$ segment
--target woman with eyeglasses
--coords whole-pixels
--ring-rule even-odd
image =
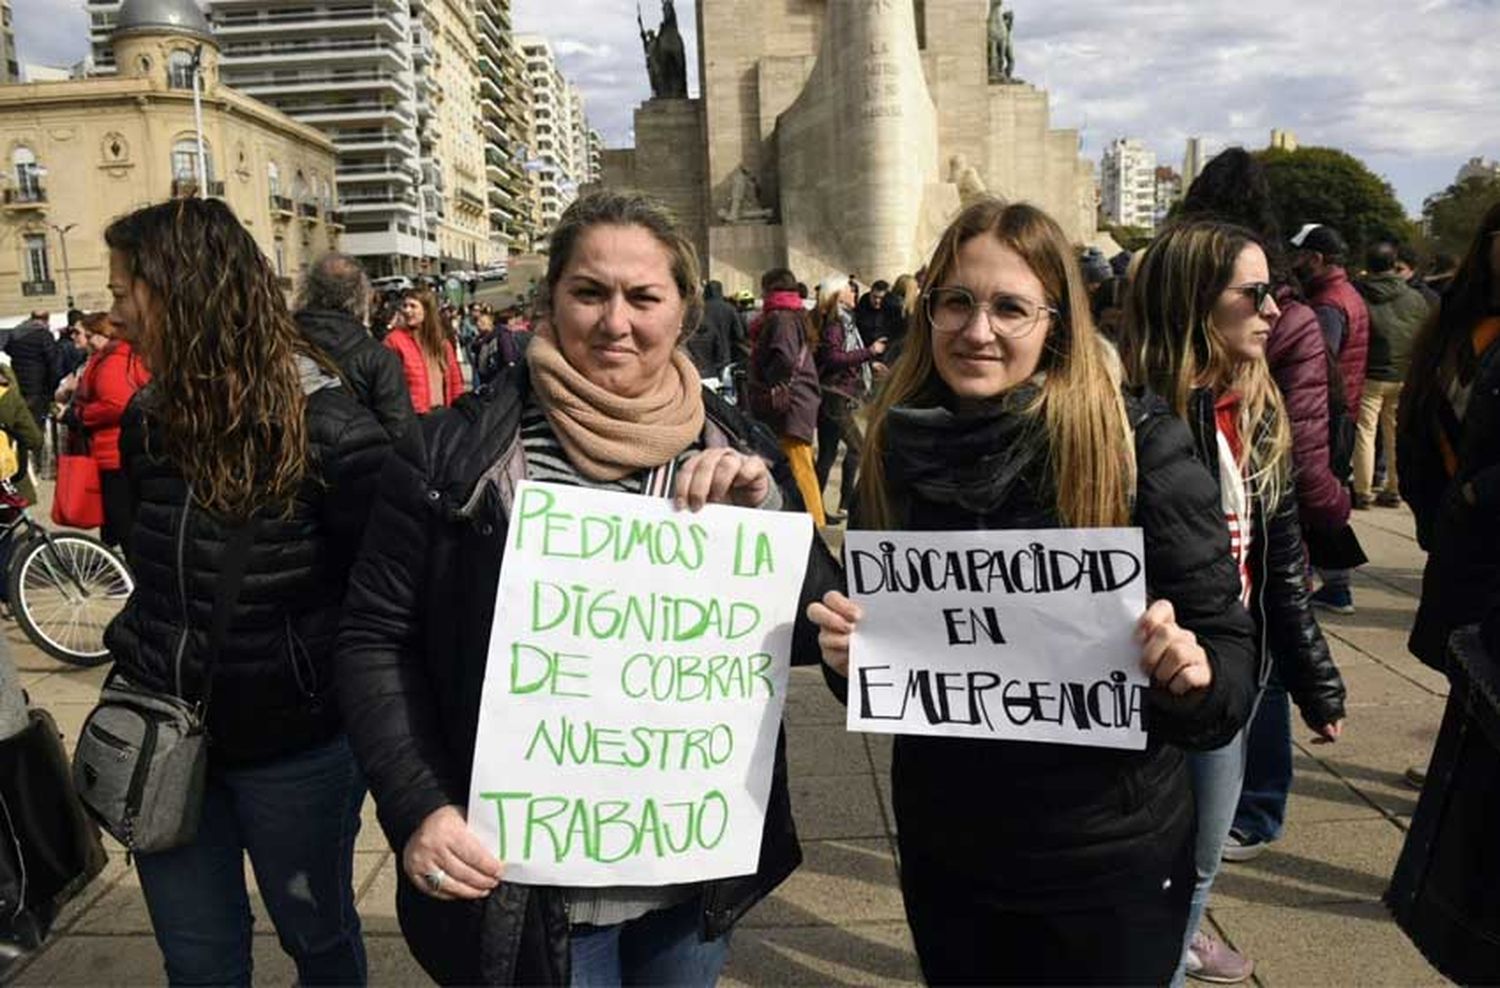
[[[1167,229],[1147,249],[1132,288],[1126,315],[1125,361],[1133,381],[1163,396],[1193,432],[1195,454],[1218,480],[1219,493],[1243,600],[1256,622],[1259,642],[1257,692],[1268,680],[1274,653],[1278,675],[1320,743],[1339,738],[1345,714],[1345,687],[1311,610],[1303,543],[1292,476],[1291,433],[1283,401],[1265,360],[1266,340],[1279,313],[1264,250],[1249,230],[1213,221],[1195,221]],[[1187,974],[1212,969],[1216,979],[1231,980],[1218,956],[1225,946],[1197,932],[1233,821],[1245,770],[1246,736],[1241,732],[1229,745],[1189,756],[1198,823],[1195,884],[1183,961]],[[1253,964],[1242,962],[1232,980],[1245,980],[1253,971]]]
[[[924,278],[903,351],[873,407],[851,528],[944,531],[1140,526],[1150,606],[1136,627],[1147,688],[1148,744],[1141,752],[1013,741],[901,736],[895,739],[892,774],[903,896],[924,977],[931,984],[1163,984],[1178,962],[1193,878],[1193,813],[1183,750],[1220,746],[1238,734],[1249,712],[1255,672],[1250,621],[1242,606],[1215,482],[1193,455],[1188,429],[1157,399],[1122,392],[1114,353],[1095,333],[1077,261],[1058,224],[1031,205],[982,200],[967,207],[944,233]],[[830,686],[846,699],[849,649],[862,612],[836,590],[811,606]]]

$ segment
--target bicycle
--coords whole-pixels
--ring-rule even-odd
[[[110,656],[103,639],[105,628],[120,611],[134,589],[133,577],[123,560],[100,540],[77,530],[49,530],[32,519],[23,503],[0,496],[0,542],[8,543],[10,551],[5,588],[13,617],[30,640],[48,655],[75,666],[90,667],[107,662]]]

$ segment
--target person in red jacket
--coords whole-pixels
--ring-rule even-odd
[[[133,502],[121,464],[119,445],[121,421],[132,398],[150,379],[150,373],[119,325],[102,312],[85,317],[83,323],[91,355],[80,372],[72,406],[77,422],[89,437],[89,451],[99,467],[104,513],[101,539],[109,545],[122,545],[132,526]]]
[[[425,414],[435,408],[450,406],[465,390],[454,346],[443,326],[436,301],[431,292],[414,290],[406,294],[399,312],[400,325],[394,327],[382,342],[400,357],[410,393],[413,408],[418,415]]]

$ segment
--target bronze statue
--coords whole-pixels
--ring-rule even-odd
[[[991,0],[988,22],[988,56],[989,78],[991,82],[1013,82],[1014,60],[1012,45],[1013,23],[1013,12],[1003,9],[1004,5],[1003,0]]]
[[[687,98],[687,91],[685,54],[672,0],[663,0],[663,20],[659,30],[655,32],[645,29],[639,6],[637,12],[638,26],[646,58],[648,74],[653,98]]]

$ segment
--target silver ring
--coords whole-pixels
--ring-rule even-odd
[[[443,884],[447,877],[443,869],[439,868],[435,868],[431,871],[426,873],[422,876],[429,890],[434,893],[440,892]]]

